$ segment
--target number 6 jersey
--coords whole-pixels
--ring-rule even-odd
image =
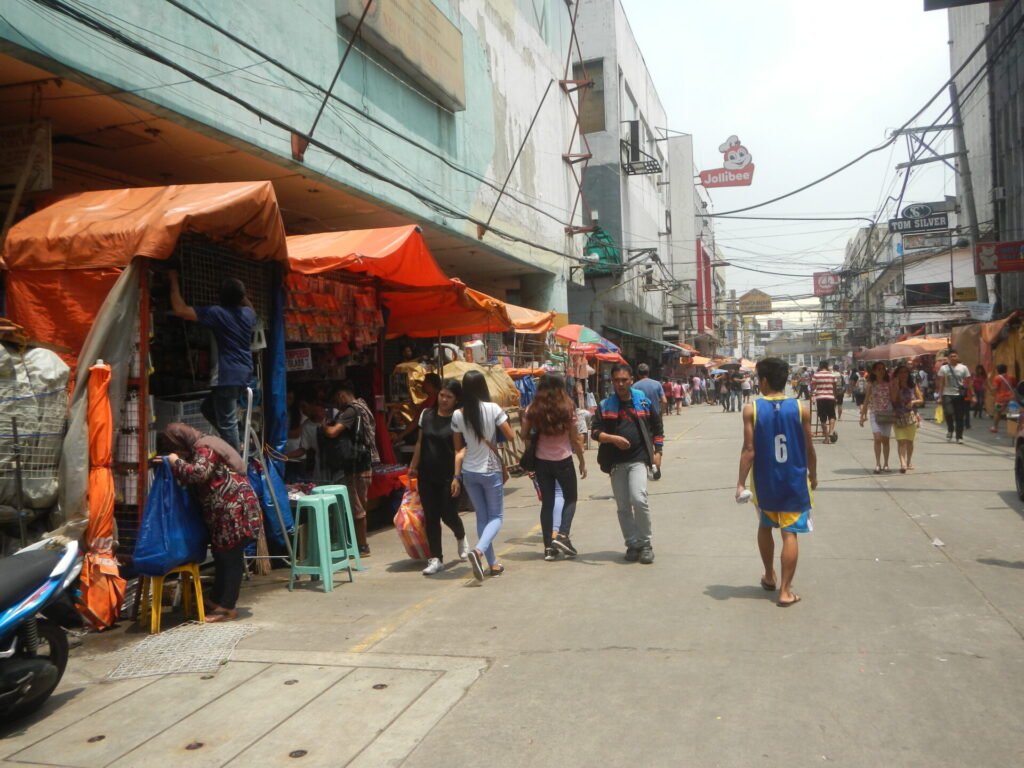
[[[753,466],[751,487],[754,502],[763,511],[794,513],[801,515],[810,511],[812,504],[807,468],[807,455],[799,400],[775,396],[759,398],[755,401],[753,415],[755,456]]]

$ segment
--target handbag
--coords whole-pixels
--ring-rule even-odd
[[[524,470],[528,472],[532,472],[536,470],[537,455],[536,457],[538,435],[535,429],[531,429],[524,443],[524,449],[519,461],[519,466]]]
[[[899,427],[906,427],[915,426],[917,423],[917,415],[912,411],[907,411],[909,412],[899,414],[896,418],[895,424]]]
[[[394,526],[405,549],[410,558],[416,560],[427,560],[430,556],[430,550],[425,528],[425,516],[420,496],[417,489],[413,486],[406,490],[403,496],[400,507],[393,520]]]
[[[205,560],[208,538],[208,533],[198,505],[192,493],[176,481],[172,472],[169,460],[165,457],[155,469],[153,483],[146,501],[140,528],[133,553],[133,566],[138,573],[148,576],[163,576],[176,567],[190,563],[200,563]]]

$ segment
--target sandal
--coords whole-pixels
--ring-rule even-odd
[[[500,564],[495,564],[489,568],[490,576],[495,577],[501,576],[505,570],[504,566]]]

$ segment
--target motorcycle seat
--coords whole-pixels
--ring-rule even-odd
[[[8,609],[29,595],[44,583],[63,555],[63,551],[41,550],[32,550],[0,559],[0,611]]]

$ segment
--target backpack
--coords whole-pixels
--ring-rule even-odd
[[[331,471],[362,471],[371,467],[371,455],[364,426],[364,419],[361,409],[352,405],[355,415],[355,425],[352,431],[347,430],[335,437],[328,437],[322,428],[318,432],[318,447],[320,451],[322,466]],[[336,420],[341,414],[335,414]]]

